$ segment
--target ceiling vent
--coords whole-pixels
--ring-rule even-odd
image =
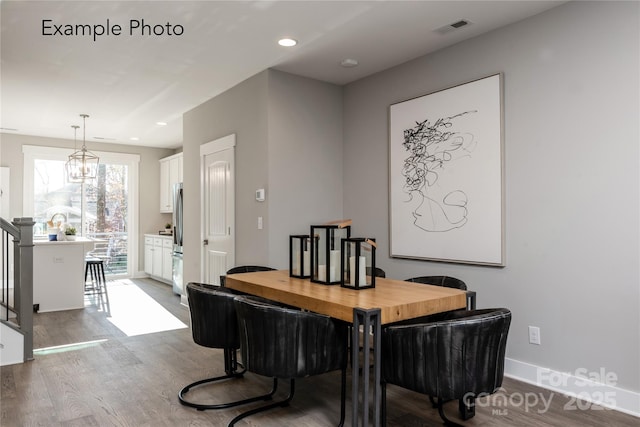
[[[452,23],[436,29],[435,32],[437,32],[441,34],[444,34],[461,28],[471,24],[471,22],[467,20],[463,19],[457,21]]]

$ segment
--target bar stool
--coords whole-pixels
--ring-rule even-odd
[[[85,260],[85,293],[102,293],[106,284],[106,280],[104,270],[104,264],[102,259],[93,257],[87,257]],[[87,278],[89,274],[91,278],[90,284],[87,284]]]

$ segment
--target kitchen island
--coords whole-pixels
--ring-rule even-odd
[[[102,240],[79,237],[72,241],[51,241],[34,238],[33,263],[33,302],[40,312],[80,309],[84,308],[84,269],[86,253],[94,249],[96,243]]]

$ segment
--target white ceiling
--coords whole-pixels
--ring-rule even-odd
[[[558,1],[157,1],[0,1],[1,24],[0,123],[1,132],[73,139],[72,124],[81,124],[80,113],[90,114],[86,124],[86,140],[174,148],[182,146],[182,114],[268,67],[342,85],[480,34],[534,15],[563,3]],[[43,19],[56,24],[117,24],[122,27],[122,34],[94,38],[89,36],[43,36]],[[129,23],[131,19],[154,25],[180,25],[185,29],[182,36],[129,36]],[[443,34],[435,30],[462,19],[472,24]],[[282,48],[275,43],[283,36],[293,37],[300,43],[292,48]],[[339,62],[346,58],[358,59],[359,66],[345,69]],[[166,127],[157,126],[158,121],[168,122]],[[82,139],[82,127],[77,136]]]

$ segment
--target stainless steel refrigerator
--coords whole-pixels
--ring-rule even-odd
[[[183,292],[183,183],[178,183],[173,185],[173,251],[172,255],[173,261],[173,273],[172,271],[173,292],[181,296]]]

